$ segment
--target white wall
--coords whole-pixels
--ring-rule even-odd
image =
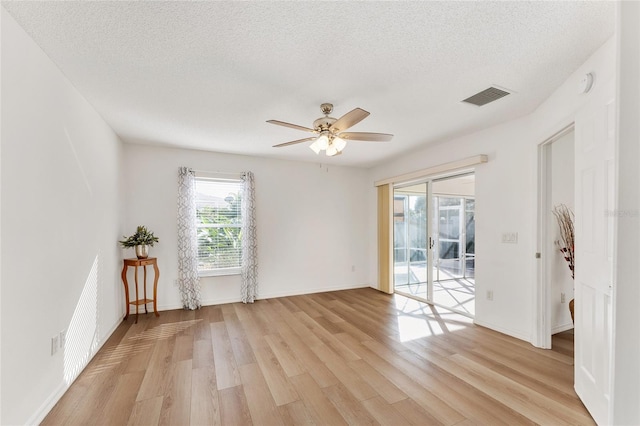
[[[121,143],[114,133],[33,41],[23,31],[4,9],[0,7],[2,39],[2,108],[1,159],[2,247],[1,270],[2,290],[1,321],[2,350],[1,359],[2,413],[1,424],[37,423],[48,411],[70,382],[120,321],[119,311],[122,304],[122,289],[118,275],[119,250],[116,243],[119,233],[119,178],[121,158]],[[51,356],[50,338],[67,329],[67,348]]]
[[[177,238],[176,233],[177,175],[179,166],[187,166],[199,171],[230,172],[252,171],[255,175],[258,237],[258,263],[259,298],[264,298],[366,286],[369,285],[367,250],[370,242],[367,225],[368,215],[366,170],[342,167],[322,167],[318,164],[293,162],[237,155],[126,144],[124,149],[126,178],[126,202],[125,223],[128,234],[132,233],[137,225],[145,225],[161,239],[151,250],[151,256],[158,257],[160,276],[158,295],[158,310],[181,308],[180,296],[174,282],[177,277]],[[236,275],[223,277],[206,277],[201,280],[203,303],[207,305],[240,301],[240,277]],[[122,256],[133,257],[133,251],[122,251]]]
[[[376,235],[376,216],[374,182],[383,179],[481,154],[488,154],[489,162],[476,167],[476,295],[476,323],[531,342],[532,333],[537,324],[534,298],[537,284],[535,252],[540,251],[537,247],[537,146],[573,121],[577,111],[586,104],[602,97],[612,97],[614,93],[604,93],[605,83],[613,78],[615,70],[615,44],[612,38],[597,51],[546,101],[528,116],[491,128],[424,148],[372,169],[369,175],[370,234]],[[594,90],[586,95],[577,93],[578,82],[587,71],[596,74]],[[370,272],[374,285],[378,282],[375,246],[368,252],[371,260]],[[500,243],[503,232],[518,232],[518,244]],[[494,300],[489,302],[485,297],[487,290],[493,290]]]
[[[548,229],[548,246],[546,251],[549,264],[550,292],[550,300],[551,328],[553,333],[571,329],[573,326],[569,309],[569,302],[574,296],[574,283],[567,263],[554,242],[562,239],[557,221],[552,211],[549,210],[547,219]],[[575,161],[574,146],[574,139],[575,133],[572,131],[551,143],[551,207],[564,204],[574,212],[574,165]],[[564,292],[566,296],[565,302],[561,304],[561,296]]]

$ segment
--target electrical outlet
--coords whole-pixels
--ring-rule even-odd
[[[355,272],[355,265],[352,265],[351,270],[353,272]]]
[[[51,354],[52,356],[57,352],[59,344],[59,335],[56,335],[51,338]]]
[[[487,300],[492,301],[493,301],[493,292],[492,290],[488,290],[486,293],[486,296]]]
[[[59,344],[61,349],[64,349],[66,342],[66,335],[67,331],[66,330],[62,330],[59,334]]]
[[[565,293],[561,293],[561,303],[565,303],[566,301],[566,297]]]
[[[174,287],[178,287],[178,279],[174,279],[173,283],[174,285]]]

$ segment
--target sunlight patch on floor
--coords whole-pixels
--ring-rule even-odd
[[[85,373],[90,378],[115,367],[137,355],[152,350],[156,342],[163,339],[169,339],[204,320],[201,319],[162,324],[156,326],[136,333],[132,327],[128,332],[134,335],[125,338],[117,345],[104,347],[100,352],[95,362],[90,364]],[[139,326],[144,327],[142,323],[131,327]]]
[[[395,306],[400,312],[397,317],[398,330],[400,341],[404,342],[421,338],[440,335],[461,330],[473,324],[470,318],[443,309],[439,310],[435,307],[408,297],[401,296],[396,294],[394,298]]]
[[[408,316],[399,316],[397,320],[398,325],[400,341],[404,342],[417,339],[424,337],[436,335],[444,333],[441,329],[431,327],[429,323],[425,318],[421,318]]]
[[[455,278],[457,279],[449,279],[441,281],[434,281],[433,286],[433,303],[447,307],[458,312],[472,316],[475,314],[475,284],[473,279]],[[425,300],[428,298],[427,293],[427,284],[424,282],[410,284],[398,285],[395,288],[397,292],[415,296]]]
[[[151,340],[153,341],[161,339],[166,339],[172,337],[181,332],[193,326],[202,321],[202,319],[195,320],[191,320],[172,323],[161,324],[148,330],[146,330],[136,335],[129,338],[131,340]]]

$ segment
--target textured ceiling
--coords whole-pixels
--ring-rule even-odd
[[[485,128],[531,112],[614,33],[614,2],[167,2],[2,2],[3,6],[34,39],[125,142],[170,145],[214,151],[367,167],[429,143]],[[358,106],[372,114],[350,130],[395,134],[390,143],[350,142],[341,157],[316,156],[305,144],[275,149],[271,145],[309,136],[305,133],[264,123],[270,118],[307,126],[322,115],[318,106],[323,102],[333,103],[336,118]],[[459,102],[493,84],[515,93],[481,108]]]

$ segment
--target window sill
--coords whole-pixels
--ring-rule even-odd
[[[205,271],[201,271],[198,273],[198,277],[202,278],[207,277],[224,276],[239,275],[241,274],[241,269],[239,268],[228,268],[230,269],[209,270]]]

